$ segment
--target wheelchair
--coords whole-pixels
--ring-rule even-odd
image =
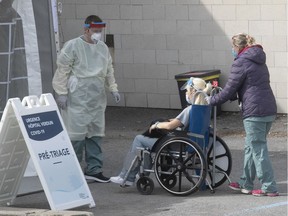
[[[156,179],[161,187],[168,192],[177,196],[184,196],[189,195],[199,190],[210,189],[211,193],[214,193],[216,188],[223,184],[227,180],[231,182],[229,178],[232,166],[232,159],[230,151],[226,143],[221,138],[216,135],[216,107],[214,107],[214,113],[213,117],[214,127],[210,127],[211,113],[211,106],[207,105],[192,105],[190,113],[189,131],[173,131],[158,139],[151,150],[143,149],[138,149],[138,154],[134,159],[126,175],[127,177],[129,172],[136,163],[141,163],[138,180],[136,182],[137,190],[144,195],[148,195],[152,193],[154,189],[154,182],[149,176],[150,173],[154,173]],[[121,186],[125,187],[126,176],[124,180]],[[147,165],[147,161],[152,163]]]

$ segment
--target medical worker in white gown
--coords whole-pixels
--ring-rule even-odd
[[[53,87],[57,95],[56,100],[61,109],[61,114],[68,133],[79,161],[82,162],[83,152],[84,148],[86,165],[85,172],[85,178],[101,182],[110,182],[109,178],[105,177],[102,170],[103,162],[101,145],[103,136],[105,135],[105,111],[107,103],[106,87],[113,95],[117,104],[120,100],[120,95],[118,91],[114,76],[114,70],[112,64],[112,60],[107,45],[101,39],[105,25],[98,16],[92,15],[86,18],[84,26],[84,34],[65,43],[57,60],[57,69],[52,81]]]

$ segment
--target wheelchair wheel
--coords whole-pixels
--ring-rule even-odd
[[[231,172],[232,164],[232,158],[231,153],[227,145],[222,139],[217,136],[216,135],[215,152],[215,168],[214,183],[214,187],[212,184],[213,176],[212,172],[213,166],[213,134],[210,134],[209,141],[209,147],[207,159],[208,167],[208,176],[211,183],[212,188],[215,188],[221,185],[227,180],[227,176],[229,176]]]
[[[175,195],[188,195],[192,193],[197,191],[202,185],[203,181],[205,181],[207,167],[205,157],[200,147],[194,142],[187,138],[181,137],[173,137],[163,143],[156,153],[154,165],[154,169],[157,180],[163,189]]]
[[[149,195],[153,192],[154,188],[154,183],[152,179],[146,176],[143,176],[139,178],[137,182],[137,189],[141,194],[145,195]]]

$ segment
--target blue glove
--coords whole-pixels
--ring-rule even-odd
[[[64,110],[65,109],[67,108],[67,95],[59,95],[56,100],[57,103],[60,108]]]
[[[120,94],[116,91],[117,92],[112,92],[112,94],[116,103],[119,103],[121,98],[120,99]]]

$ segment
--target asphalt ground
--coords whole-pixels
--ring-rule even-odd
[[[138,192],[136,187],[121,188],[119,185],[111,183],[94,183],[89,182],[89,187],[97,207],[91,208],[84,206],[68,210],[74,212],[92,213],[93,215],[110,216],[145,216],[172,216],[177,215],[182,216],[191,215],[200,216],[204,215],[221,216],[236,215],[259,216],[274,215],[283,216],[287,215],[288,210],[287,187],[287,115],[278,115],[277,119],[268,137],[268,143],[269,153],[274,170],[275,178],[278,186],[280,197],[255,197],[251,195],[245,195],[228,188],[228,181],[217,188],[214,194],[207,190],[203,191],[199,191],[188,196],[175,196],[162,189],[156,180],[154,174],[150,176],[154,179],[155,187],[152,195],[142,195]],[[159,117],[166,118],[175,117],[181,110],[175,110],[132,108],[108,107],[106,114],[106,136],[103,143],[104,159],[104,174],[107,176],[114,176],[118,175],[121,169],[123,160],[128,150],[135,135],[144,132],[151,121]],[[242,171],[244,138],[245,137],[240,113],[222,113],[217,119],[217,135],[221,137],[228,145],[232,155],[232,169],[230,177],[233,182],[240,177]],[[22,194],[16,198],[12,206],[8,207],[4,205],[0,206],[0,211],[7,211],[7,215],[16,208],[23,212],[28,209],[34,209],[35,211],[43,209],[50,209],[45,193],[36,188],[34,192]],[[255,190],[261,185],[256,180]],[[38,184],[31,181],[31,188]],[[52,215],[64,215],[66,214],[56,213]]]

